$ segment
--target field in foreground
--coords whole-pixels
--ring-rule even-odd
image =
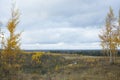
[[[21,80],[120,80],[120,57],[117,57],[116,62],[115,64],[111,65],[109,64],[109,60],[106,56],[106,58],[102,57],[92,56],[83,56],[76,54],[59,54],[45,53],[45,54],[41,56],[39,60],[41,61],[40,63],[36,63],[36,62],[31,63],[32,55],[34,55],[34,53],[32,54],[24,54],[24,56],[26,56],[24,64],[22,68],[22,70],[19,74],[20,77],[18,78]]]

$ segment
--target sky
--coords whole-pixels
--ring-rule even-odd
[[[20,18],[20,22],[15,33],[23,31],[22,35],[21,36],[21,48],[24,49],[101,49],[100,44],[100,40],[98,36],[99,35],[102,28],[104,26],[106,14],[108,13],[110,5],[112,7],[116,16],[118,16],[118,12],[120,8],[120,0],[16,0],[16,5],[19,10],[21,15]],[[10,17],[10,14],[12,5],[11,5],[14,0],[0,0],[0,23],[2,23],[2,25],[1,26],[6,35],[8,35],[8,32],[6,30],[6,25]]]

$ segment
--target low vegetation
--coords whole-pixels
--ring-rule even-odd
[[[36,64],[33,60],[32,62],[32,57],[36,55],[35,51],[34,53],[29,53],[29,54],[24,53],[23,56],[26,57],[25,60],[23,67],[22,65],[22,70],[19,74],[23,79],[24,80],[103,80],[119,80],[120,78],[120,61],[120,57],[117,57],[116,59],[116,63],[114,65],[109,64],[109,57],[105,57],[99,56],[100,57],[94,56],[83,56],[76,54],[67,54],[51,53],[47,53],[39,52],[40,54],[42,53],[42,55],[39,59],[40,61],[41,62]]]

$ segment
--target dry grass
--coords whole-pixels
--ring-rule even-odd
[[[19,73],[19,80],[120,80],[120,57],[117,57],[116,62],[116,64],[112,65],[109,64],[109,60],[108,58],[93,56],[84,56],[73,54],[54,54],[48,53],[47,55],[47,59],[44,55],[43,59],[44,57],[43,61],[46,61],[48,60],[49,62],[45,63],[47,62],[44,63],[44,67],[45,67],[45,64],[47,68],[45,68],[46,69],[51,69],[53,70],[48,70],[47,73],[43,74],[36,73],[34,70],[37,70],[38,72],[43,69],[44,69],[44,68],[43,68],[37,67],[39,68],[34,69],[35,67],[29,69],[33,70],[34,73],[28,72],[29,73],[24,73],[24,71]],[[28,61],[30,61],[31,58],[30,57],[32,54],[27,58],[28,54],[29,53],[25,54]],[[49,67],[48,66],[52,64],[57,64],[55,65],[57,66],[52,68],[52,65],[51,68]],[[64,64],[60,64],[58,66],[58,63],[61,63],[61,60],[65,61],[64,62]],[[56,60],[54,63],[51,61],[53,61]],[[26,68],[29,68],[30,64],[29,66]],[[64,57],[65,60],[63,60]],[[56,59],[53,59],[54,58]]]

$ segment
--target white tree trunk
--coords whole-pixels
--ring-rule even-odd
[[[113,64],[114,63],[113,58],[112,52],[110,50],[110,64]]]

